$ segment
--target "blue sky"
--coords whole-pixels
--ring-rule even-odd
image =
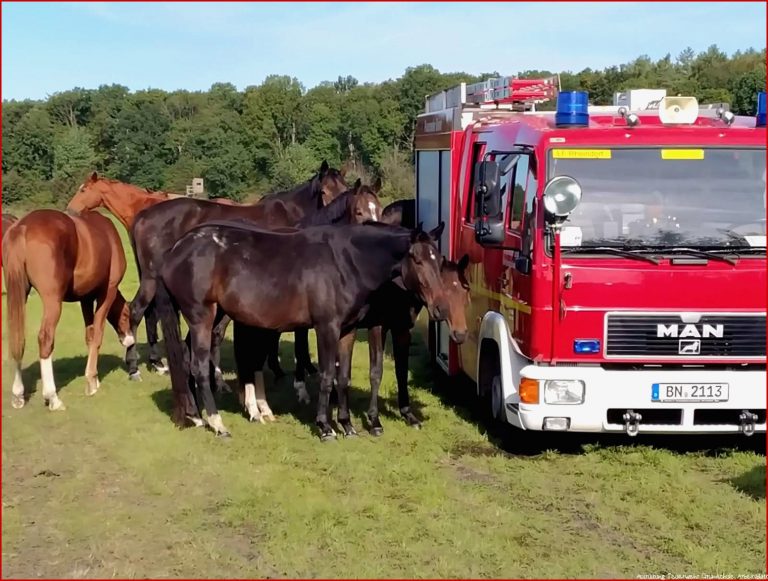
[[[365,82],[399,77],[407,67],[429,62],[443,72],[462,70],[468,72],[497,71],[508,75],[524,69],[580,70],[588,66],[598,68],[626,62],[644,53],[658,59],[668,52],[675,56],[688,45],[698,52],[715,43],[729,54],[738,49],[766,47],[766,4],[762,2],[672,3],[629,2],[619,3],[131,3],[2,3],[2,98],[38,98],[77,86],[94,88],[101,84],[120,83],[132,89],[206,89],[216,81],[233,82],[239,89],[259,83],[269,74],[291,74],[309,88],[320,82],[349,74]]]

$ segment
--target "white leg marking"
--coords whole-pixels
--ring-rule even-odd
[[[265,423],[263,418],[260,413],[256,399],[254,383],[249,383],[245,385],[245,406],[249,416],[249,421],[260,421],[261,423]]]
[[[135,342],[135,337],[130,333],[126,335],[125,335],[122,340],[121,342],[123,346],[123,347],[128,348],[134,345],[136,341]]]
[[[14,377],[12,388],[12,407],[18,409],[22,408],[25,404],[24,393],[24,387],[21,375],[21,367],[17,361],[11,361]]]
[[[305,382],[299,381],[294,380],[294,388],[296,392],[299,403],[304,404],[304,403],[309,404],[311,403],[311,399],[306,388]]]
[[[265,387],[263,374],[262,370],[255,373],[255,396],[258,407],[262,415],[268,418],[272,421],[275,421],[275,417],[266,400]]]
[[[43,397],[48,406],[51,411],[64,410],[65,406],[57,394],[53,373],[52,362],[52,358],[49,357],[45,359],[40,359],[41,377],[43,385]]]
[[[187,416],[194,425],[194,427],[200,427],[204,426],[204,423],[202,419],[198,417]]]
[[[224,426],[223,422],[219,414],[214,414],[207,417],[207,421],[209,426],[214,430],[216,434],[224,433],[228,432]]]

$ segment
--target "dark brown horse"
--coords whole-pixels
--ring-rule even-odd
[[[417,292],[435,318],[440,318],[445,307],[439,270],[440,257],[433,239],[426,233],[383,225],[319,226],[293,232],[271,232],[240,223],[207,223],[190,231],[177,242],[164,260],[158,283],[157,300],[169,362],[175,402],[173,417],[177,425],[184,425],[187,417],[199,423],[198,406],[205,409],[208,424],[217,434],[228,435],[209,389],[211,333],[219,307],[236,322],[235,354],[239,364],[240,397],[252,420],[264,413],[271,415],[261,386],[254,385],[254,373],[263,366],[268,350],[238,339],[238,331],[249,327],[278,331],[314,328],[317,334],[321,384],[316,422],[322,439],[335,438],[328,416],[328,397],[331,390],[340,339],[352,331],[365,314],[370,295],[389,280],[399,275],[408,289]],[[187,368],[180,336],[177,309],[181,311],[191,332],[191,357]],[[355,433],[349,418],[346,393],[339,391],[339,420],[347,433]],[[189,371],[196,386],[197,403],[189,387]]]
[[[372,301],[371,310],[357,328],[368,328],[368,338],[370,365],[371,400],[368,412],[371,435],[379,435],[383,433],[378,410],[378,391],[381,384],[384,346],[388,332],[392,333],[392,344],[398,395],[398,405],[401,415],[410,426],[419,428],[422,424],[411,409],[408,386],[408,366],[411,331],[424,304],[417,296],[407,291],[394,280],[380,289]],[[466,339],[467,327],[465,309],[469,301],[469,284],[464,274],[470,258],[465,254],[457,263],[444,258],[441,267],[441,275],[448,306],[447,320],[453,341],[460,345]],[[382,213],[382,222],[409,228],[415,228],[415,199],[395,201],[385,207]],[[349,381],[354,340],[349,340],[342,346],[343,362],[346,366],[339,369],[340,381]]]
[[[289,191],[267,195],[254,205],[226,205],[189,198],[179,198],[145,209],[137,215],[130,234],[140,278],[140,286],[131,304],[131,322],[134,332],[154,297],[159,265],[177,240],[193,227],[212,220],[225,220],[242,219],[270,228],[293,225],[306,216],[317,212],[348,188],[344,180],[344,173],[329,167],[327,162],[323,162],[318,173],[306,182]],[[213,358],[218,369],[218,352],[226,325],[225,321],[217,328],[213,345],[214,353]],[[129,371],[134,377],[139,373],[136,359],[129,359]],[[276,359],[270,358],[270,366],[278,376],[283,374]],[[227,389],[219,370],[217,369],[217,387]],[[297,338],[297,343],[307,343],[306,337]]]
[[[38,339],[43,397],[50,410],[64,410],[64,405],[57,394],[52,364],[55,330],[61,314],[62,302],[80,302],[86,329],[86,343],[89,351],[85,372],[87,382],[86,395],[93,395],[99,388],[97,368],[98,353],[102,342],[105,321],[108,317],[125,347],[135,342],[128,323],[128,307],[117,288],[126,270],[126,260],[117,230],[108,218],[96,212],[86,212],[77,217],[53,210],[36,210],[23,217],[7,233],[2,250],[8,309],[9,342],[14,372],[12,406],[19,409],[25,405],[21,368],[25,344],[25,318],[26,302],[31,288],[35,288],[42,301],[43,313]]]

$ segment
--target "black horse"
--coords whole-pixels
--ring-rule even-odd
[[[240,399],[252,420],[264,413],[271,415],[263,393],[257,394],[254,374],[262,368],[268,352],[263,343],[252,345],[239,332],[251,328],[285,331],[314,328],[317,334],[321,389],[316,420],[322,440],[336,437],[327,415],[340,339],[352,332],[368,311],[370,295],[388,281],[400,276],[406,288],[418,294],[434,319],[443,319],[447,309],[440,274],[441,257],[432,237],[425,232],[384,225],[319,226],[293,232],[271,232],[241,223],[223,222],[205,224],[186,233],[167,255],[159,274],[156,298],[168,355],[174,396],[173,422],[183,426],[188,418],[199,424],[198,403],[205,409],[209,426],[218,434],[229,435],[221,420],[210,387],[210,366],[211,332],[219,307],[235,321],[235,353],[238,365]],[[339,398],[338,420],[347,434],[354,434],[347,403],[346,386],[336,385]],[[179,331],[178,308],[190,329],[192,346],[188,369]],[[194,380],[197,402],[190,388],[190,376]]]

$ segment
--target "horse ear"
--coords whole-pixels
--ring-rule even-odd
[[[435,228],[429,232],[429,236],[434,240],[438,240],[442,234],[443,231],[445,226],[445,223],[441,221],[439,225]]]
[[[322,178],[329,170],[329,165],[327,161],[328,160],[324,160],[321,165],[320,168],[319,173]]]
[[[467,267],[469,263],[469,256],[468,254],[464,254],[458,263],[458,270],[463,273]]]
[[[89,181],[92,182],[96,182],[98,179],[98,175],[97,171],[93,171],[89,177]]]
[[[354,194],[357,194],[362,186],[362,183],[361,178],[357,178],[355,182],[354,183],[352,190]]]
[[[381,189],[382,185],[382,181],[380,177],[377,179],[373,185],[372,190],[374,194],[378,194]]]

